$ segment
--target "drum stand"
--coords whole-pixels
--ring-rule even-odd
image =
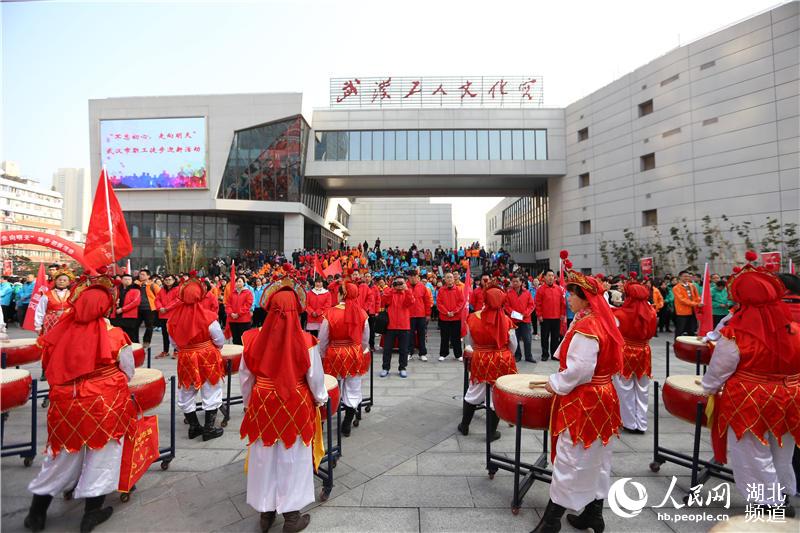
[[[170,383],[170,443],[168,447],[159,449],[159,456],[154,462],[161,462],[160,466],[162,470],[166,470],[169,468],[171,461],[175,458],[176,426],[176,376],[169,377]],[[149,348],[148,350],[148,360],[149,358]]]
[[[696,374],[694,375],[700,376],[705,374],[707,367],[702,364],[701,352],[699,348],[695,350],[696,362]],[[670,341],[666,341],[666,377],[669,377],[670,373],[670,354],[671,352],[670,347],[671,345]],[[702,375],[701,373],[701,366],[702,367]]]
[[[37,427],[37,398],[39,397],[37,392],[38,380],[33,379],[31,383],[31,430],[29,442],[6,445],[3,443],[4,439],[4,428],[6,420],[9,416],[9,412],[2,413],[0,416],[0,449],[2,449],[1,457],[18,456],[22,457],[24,466],[29,467],[31,466],[36,455]]]
[[[356,411],[356,415],[353,424],[354,427],[358,427],[362,416],[362,406],[366,413],[370,413],[371,408],[374,404],[374,353],[370,350],[370,366],[369,373],[370,393],[368,397],[363,397]]]
[[[469,386],[470,377],[471,361],[471,357],[462,356],[463,360],[463,389],[462,400],[466,396]],[[475,406],[476,411],[481,410],[486,408],[485,404]]]
[[[517,407],[515,430],[515,452],[513,460],[501,455],[491,453],[490,424],[490,418],[487,413],[491,408],[491,385],[487,382],[486,387],[486,459],[489,478],[493,479],[499,469],[514,473],[514,488],[511,506],[512,514],[516,515],[519,513],[523,498],[536,480],[551,483],[552,471],[547,468],[548,460],[548,444],[549,434],[548,430],[543,430],[542,439],[543,443],[542,452],[534,464],[525,463],[521,461],[522,420],[523,416],[523,405],[518,402]]]
[[[691,487],[704,484],[711,477],[734,482],[732,470],[713,459],[709,460],[700,459],[700,439],[702,426],[702,419],[704,415],[704,406],[702,402],[696,402],[696,409],[692,456],[659,446],[659,381],[654,381],[654,426],[653,430],[654,444],[653,462],[648,466],[652,472],[658,472],[663,463],[667,462],[691,469]]]
[[[328,399],[326,412],[326,452],[322,459],[318,468],[314,473],[322,482],[323,487],[319,497],[322,502],[327,501],[333,488],[333,470],[337,464],[337,459],[342,456],[341,451],[341,434],[340,430],[341,420],[341,411],[336,408],[336,445],[334,445],[332,422],[333,417],[332,412],[334,408],[331,405],[330,399]]]

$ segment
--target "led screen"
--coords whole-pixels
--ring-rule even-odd
[[[204,117],[170,118],[100,120],[101,153],[102,161],[114,189],[188,189],[207,188],[206,149],[206,129]]]

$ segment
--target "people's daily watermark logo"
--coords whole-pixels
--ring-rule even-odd
[[[625,518],[632,518],[640,514],[642,510],[647,504],[647,493],[646,488],[642,484],[632,480],[632,478],[621,478],[612,484],[609,490],[608,498],[608,502],[611,509],[616,515]],[[635,499],[628,496],[625,491],[625,485],[629,482],[638,495]]]

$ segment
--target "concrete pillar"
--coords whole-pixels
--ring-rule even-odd
[[[284,213],[284,230],[283,243],[284,253],[287,258],[291,258],[292,252],[296,249],[302,249],[304,244],[304,218],[302,214]]]

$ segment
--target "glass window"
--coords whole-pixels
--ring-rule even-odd
[[[489,142],[488,140],[489,134],[488,130],[478,130],[477,135],[477,145],[478,153],[477,160],[489,160]]]
[[[430,131],[424,130],[419,132],[419,160],[430,160]]]
[[[349,144],[348,161],[360,161],[360,131],[350,131],[349,134]]]
[[[395,131],[384,131],[384,160],[391,161],[395,159]]]
[[[407,131],[396,131],[396,160],[407,160]]]
[[[536,130],[536,160],[547,160],[547,149],[546,130]]]
[[[383,136],[382,132],[378,131],[372,131],[372,160],[377,161],[383,161]]]
[[[320,161],[326,159],[325,152],[325,142],[327,139],[327,132],[315,132],[315,160]]]
[[[502,130],[500,134],[501,146],[501,160],[512,160],[511,130]]]
[[[477,134],[476,130],[467,130],[466,135],[466,160],[477,160]]]
[[[512,156],[513,160],[524,160],[523,138],[523,134],[522,130],[512,130],[512,150],[513,148]]]
[[[419,130],[408,130],[407,133],[408,144],[407,153],[407,157],[409,161],[415,161],[419,159]]]
[[[452,130],[442,131],[442,160],[453,160],[454,158],[453,147],[454,149],[454,133]]]
[[[431,160],[442,160],[442,132],[437,130],[430,132],[431,136]]]
[[[454,160],[466,160],[465,147],[465,130],[455,130],[454,133]]]
[[[340,132],[323,132],[323,142],[325,149],[325,159],[331,161],[335,161],[339,160],[339,152]]]
[[[535,132],[532,130],[526,130],[523,132],[524,154],[524,159],[529,160],[536,160],[535,151]]]
[[[490,130],[489,133],[489,160],[500,160],[500,132],[497,130]]]
[[[361,141],[361,161],[368,161],[372,159],[372,131],[360,131]]]

